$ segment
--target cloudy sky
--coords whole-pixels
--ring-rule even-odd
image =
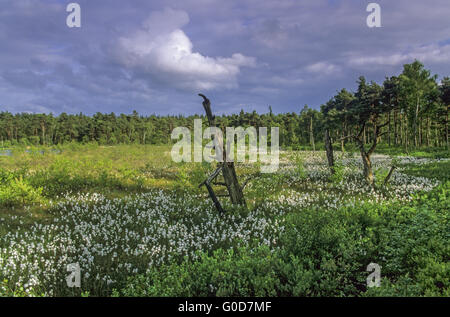
[[[356,0],[136,0],[78,0],[81,10],[81,28],[68,28],[66,6],[73,1],[51,0],[0,0],[0,111],[20,112],[87,113],[103,112],[131,113],[132,109],[144,114],[183,114],[202,113],[201,100],[196,94],[202,92],[212,100],[214,112],[235,113],[240,110],[266,112],[270,104],[275,112],[299,111],[305,104],[317,109],[341,88],[355,89],[357,78],[361,75],[381,83],[385,76],[400,74],[403,65],[417,58],[430,70],[441,77],[450,75],[450,0],[377,0],[381,8],[382,28],[369,28],[366,23],[367,16],[366,7],[372,1]]]

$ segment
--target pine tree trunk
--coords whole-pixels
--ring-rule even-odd
[[[438,140],[439,136],[438,135],[438,131],[437,124],[435,124],[434,129],[434,144],[437,148],[438,146]]]
[[[406,152],[408,152],[409,142],[409,135],[408,126],[408,122],[406,122],[405,127],[405,148]]]
[[[414,141],[414,145],[417,149],[418,144],[417,131],[417,124],[419,108],[419,96],[417,96],[417,100],[414,119],[413,125]]]
[[[448,125],[448,107],[447,105],[446,120],[446,128],[445,126],[446,134],[446,144],[447,150],[450,150],[449,145],[449,140]]]
[[[42,142],[44,146],[46,144],[45,139],[45,125],[43,124],[41,125],[42,135]]]
[[[366,144],[366,127],[364,127],[363,136],[363,144]]]
[[[418,146],[421,147],[423,142],[422,141],[422,130],[423,126],[422,124],[422,120],[420,119],[418,123]]]
[[[364,174],[364,176],[368,184],[373,187],[374,183],[374,181],[372,167],[371,161],[369,156],[362,150],[361,153],[363,164],[364,170],[363,168]]]
[[[315,150],[314,133],[313,130],[313,118],[311,115],[310,122],[310,142],[313,149],[314,152]]]
[[[398,129],[397,124],[397,111],[394,111],[394,145],[397,146],[398,144],[398,132],[397,127]]]
[[[388,142],[389,148],[391,145],[391,112],[389,112],[388,115]]]

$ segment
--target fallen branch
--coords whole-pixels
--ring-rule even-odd
[[[216,208],[219,212],[220,214],[224,214],[225,212],[225,211],[222,207],[213,190],[209,183],[205,183],[204,185],[205,185],[208,191],[210,196],[214,203]]]
[[[199,188],[200,187],[206,184],[210,184],[218,175],[220,172],[222,168],[222,166],[219,166],[205,181],[200,184],[199,183]]]
[[[346,140],[351,138],[355,138],[357,136],[355,135],[349,135],[342,137],[335,141],[336,142],[338,142]]]
[[[215,193],[210,184],[219,174],[222,169],[222,166],[219,166],[205,181],[198,185],[200,187],[204,185],[207,189],[210,197],[213,201],[214,204],[216,208],[221,214],[225,213],[225,211],[222,207]]]

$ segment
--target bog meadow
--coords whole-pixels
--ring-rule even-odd
[[[343,89],[317,111],[306,106],[298,113],[274,113],[271,108],[264,114],[243,112],[215,117],[217,126],[223,129],[230,126],[280,128],[279,168],[273,173],[260,173],[261,162],[237,162],[234,166],[246,203],[236,205],[227,196],[220,174],[212,185],[225,212],[219,213],[202,182],[222,163],[216,162],[174,162],[171,156],[173,128],[180,126],[192,128],[194,119],[203,118],[205,128],[209,124],[203,115],[187,116],[142,116],[135,112],[131,114],[59,115],[0,112],[0,296],[450,296],[450,225],[448,115],[450,84],[448,77],[440,82],[418,61],[404,66],[403,72],[379,84],[360,78],[355,92]],[[68,287],[68,264],[76,263],[81,270],[79,287]],[[370,263],[379,266],[379,285],[368,285]]]

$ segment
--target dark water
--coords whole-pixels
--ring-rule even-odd
[[[25,150],[26,153],[31,153],[29,154],[36,153],[41,154],[43,155],[47,153],[60,154],[61,152],[61,150],[56,149],[52,149],[50,150],[39,150],[37,151]],[[13,154],[12,150],[7,149],[5,150],[0,150],[0,156],[13,156]]]
[[[12,151],[10,150],[0,150],[0,156],[12,156]]]

